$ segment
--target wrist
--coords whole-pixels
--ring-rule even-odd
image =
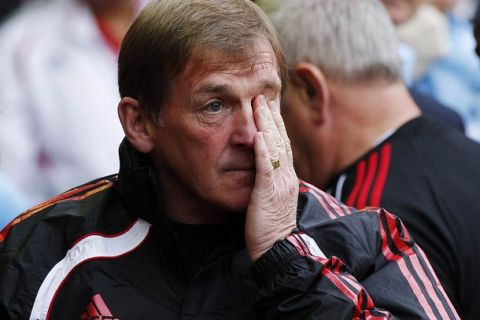
[[[265,241],[265,243],[263,246],[255,248],[254,250],[247,250],[252,261],[253,262],[255,262],[274,246],[277,242],[287,239],[290,235],[294,234],[298,234],[302,232],[302,231],[295,226],[295,227],[291,228],[287,228],[283,231],[282,232],[278,232],[276,236],[275,236],[271,234],[269,236],[269,240]]]
[[[286,240],[283,240],[275,242],[271,249],[266,252],[255,261],[252,267],[253,277],[259,286],[273,275],[281,271],[285,267],[289,265],[293,261],[302,257],[295,247],[295,246]]]

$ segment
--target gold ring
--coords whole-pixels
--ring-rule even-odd
[[[271,162],[273,169],[276,169],[280,167],[280,161],[278,160],[271,160]]]

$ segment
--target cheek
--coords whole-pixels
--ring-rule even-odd
[[[219,132],[215,132],[211,133],[205,133],[199,134],[197,138],[190,145],[185,148],[186,156],[190,157],[191,163],[195,163],[200,175],[207,175],[207,178],[215,172],[221,164],[227,153],[225,150],[227,150],[228,136]]]

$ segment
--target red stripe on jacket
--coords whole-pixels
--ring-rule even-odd
[[[382,147],[380,154],[380,163],[378,172],[371,196],[369,205],[375,207],[379,207],[385,184],[388,174],[391,157],[391,144],[387,144]]]

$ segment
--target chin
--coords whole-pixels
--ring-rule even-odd
[[[242,212],[246,212],[250,201],[251,189],[253,188],[248,188],[248,190],[241,190],[233,191],[234,197],[235,198],[231,198],[226,201],[225,206],[229,211],[241,213]]]
[[[239,170],[237,171],[232,171],[228,172],[226,176],[228,180],[228,184],[233,188],[238,190],[238,189],[247,187],[252,188],[255,182],[255,178],[256,172],[253,170]]]
[[[216,185],[215,189],[210,190],[210,200],[220,207],[224,210],[236,212],[245,212],[247,209],[249,204],[252,191],[254,187],[254,177],[251,175],[244,175],[239,179],[234,179],[233,175],[230,175],[229,179],[220,184]]]

